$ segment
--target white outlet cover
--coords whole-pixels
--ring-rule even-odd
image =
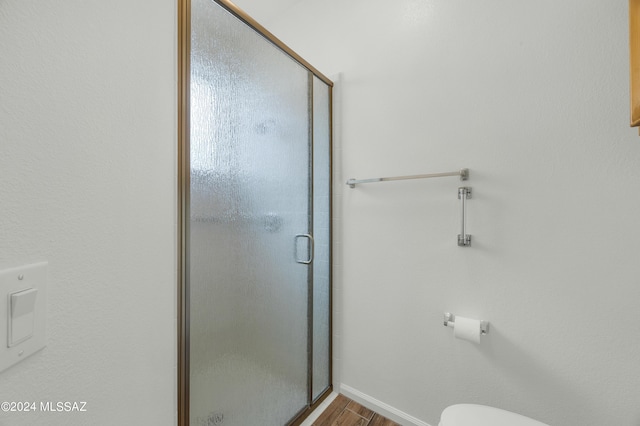
[[[46,346],[46,328],[47,284],[48,275],[47,271],[48,263],[43,262],[0,271],[0,372],[23,360]],[[37,289],[34,313],[34,324],[33,335],[26,340],[13,346],[9,347],[8,336],[9,332],[11,308],[11,294],[30,289]]]

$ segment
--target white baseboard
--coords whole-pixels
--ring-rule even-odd
[[[368,408],[404,426],[430,426],[429,424],[410,415],[370,396],[359,391],[345,384],[340,384],[340,393],[341,393]]]

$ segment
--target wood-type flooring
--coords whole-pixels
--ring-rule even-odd
[[[366,408],[341,394],[336,397],[336,398],[327,408],[313,424],[313,426],[402,426]]]

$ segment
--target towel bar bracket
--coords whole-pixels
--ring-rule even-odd
[[[462,199],[462,195],[465,194],[466,199],[471,199],[472,197],[472,188],[470,187],[460,187],[458,193],[458,199]]]

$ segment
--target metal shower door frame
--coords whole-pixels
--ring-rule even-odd
[[[189,239],[190,173],[190,129],[191,17],[191,0],[178,0],[178,149],[178,164],[177,189],[178,199],[177,214],[178,218],[177,239],[179,245],[177,264],[178,288],[177,335],[178,358],[177,373],[177,384],[178,426],[189,426],[189,347],[190,343],[189,324],[189,259],[188,255]],[[309,71],[310,87],[315,76],[328,86],[329,94],[329,148],[332,153],[333,139],[333,99],[332,94],[333,82],[229,0],[212,0],[228,11],[285,53],[292,59]],[[327,389],[313,401],[312,382],[312,358],[313,326],[312,322],[313,292],[310,291],[308,301],[309,306],[308,363],[308,390],[307,407],[300,412],[289,422],[289,426],[299,425],[331,392],[333,388],[331,381]],[[332,312],[332,263],[333,250],[329,252],[329,313]],[[310,94],[310,141],[313,148],[313,91],[311,87]],[[329,177],[329,193],[332,194],[333,178],[333,164],[330,158]],[[332,354],[332,322],[329,314],[329,353]],[[329,359],[329,379],[332,377],[332,358],[330,354]],[[333,228],[330,224],[329,240],[333,242]],[[309,285],[311,291],[312,271],[309,267]],[[310,206],[313,210],[313,192],[311,187]],[[311,149],[311,169],[313,173],[313,150]],[[332,200],[329,196],[329,211],[332,212]],[[309,180],[312,187],[313,181],[313,174]]]

